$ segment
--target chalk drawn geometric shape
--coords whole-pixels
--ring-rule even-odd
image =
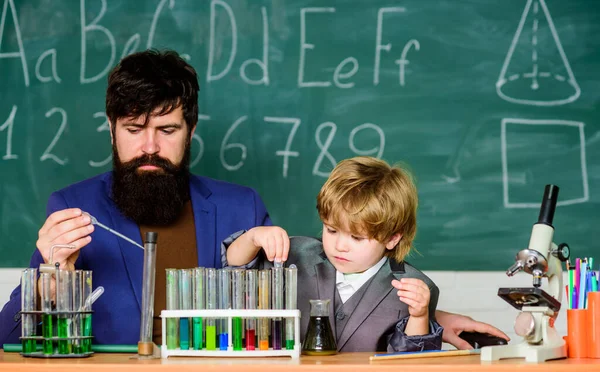
[[[580,88],[575,78],[563,48],[551,16],[544,0],[528,0],[526,4],[500,73],[496,86],[497,94],[506,101],[519,104],[538,106],[554,106],[566,104],[577,100],[581,93]]]
[[[525,125],[548,126],[561,126],[572,127],[578,131],[579,151],[579,163],[581,178],[581,183],[582,197],[567,199],[562,198],[557,202],[557,206],[563,206],[581,203],[589,202],[589,192],[588,177],[586,161],[584,123],[564,120],[539,120],[512,118],[504,118],[501,123],[501,145],[502,167],[503,193],[503,203],[505,208],[540,208],[540,200],[534,200],[523,202],[515,202],[510,200],[509,193],[510,190],[508,162],[507,125]],[[535,146],[535,143],[531,143],[530,146]]]

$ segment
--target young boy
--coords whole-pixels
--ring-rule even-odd
[[[309,317],[309,299],[330,299],[333,307],[330,319],[337,342],[338,351],[415,351],[441,349],[443,328],[433,319],[440,291],[431,280],[404,260],[410,250],[416,231],[417,192],[409,173],[398,167],[391,167],[383,161],[369,157],[358,157],[341,161],[332,172],[317,197],[317,208],[323,224],[322,240],[306,237],[288,237],[286,231],[276,226],[261,226],[233,236],[224,243],[227,248],[227,261],[230,266],[248,265],[258,254],[258,260],[252,266],[270,267],[269,261],[277,260],[298,266],[298,307],[301,312],[301,339],[304,339]]]

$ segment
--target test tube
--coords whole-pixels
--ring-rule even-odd
[[[72,289],[73,311],[83,311],[84,302],[83,293],[83,272],[80,270],[75,270],[72,275]],[[73,333],[72,336],[77,338],[72,339],[73,349],[73,353],[78,354],[84,353],[82,339],[80,338],[82,335],[82,320],[81,313],[72,313],[72,329]]]
[[[179,287],[180,291],[179,302],[179,308],[182,310],[190,310],[192,307],[192,270],[182,269],[179,273]],[[190,342],[190,327],[189,318],[185,317],[180,317],[180,327],[179,331],[180,347],[181,350],[189,350]]]
[[[207,285],[206,296],[206,303],[207,309],[218,309],[217,298],[217,273],[216,269],[212,268],[206,268],[206,281]],[[210,316],[206,321],[206,350],[216,350],[216,319]]]
[[[59,274],[57,278],[57,290],[56,294],[57,298],[57,309],[58,313],[57,326],[57,331],[59,339],[58,344],[58,350],[59,354],[70,354],[72,351],[70,338],[72,334],[71,314],[72,308],[72,297],[73,275],[73,271],[65,270],[59,270]]]
[[[259,309],[270,309],[270,288],[271,270],[260,270],[259,273],[258,291],[259,297]],[[259,318],[259,334],[258,336],[259,350],[269,350],[269,335],[270,331],[269,328],[270,322],[268,318]]]
[[[272,299],[272,308],[275,309],[280,310],[284,308],[284,301],[283,286],[284,272],[282,266],[277,266],[272,268],[272,284],[273,288]],[[282,350],[282,317],[275,317],[272,321],[272,346],[273,350]]]
[[[179,306],[179,272],[177,269],[170,268],[166,269],[166,310],[177,310]],[[162,337],[166,337],[167,347],[168,350],[173,350],[179,348],[179,335],[178,318],[166,318],[167,326],[167,334]]]
[[[51,339],[54,333],[53,326],[53,316],[51,313],[53,309],[52,306],[53,299],[51,294],[52,274],[48,273],[42,273],[41,276],[42,289],[41,300],[42,301],[41,308],[43,313],[42,318],[42,335],[44,339],[43,344],[43,353],[46,355],[52,355],[54,352],[54,343]]]
[[[285,269],[285,308],[289,310],[297,309],[297,267],[293,264],[286,268]],[[286,318],[286,328],[285,330],[286,350],[293,350],[295,345],[295,318]]]
[[[257,295],[257,282],[258,270],[251,269],[246,271],[246,284],[245,288],[246,296],[246,300],[245,309],[257,309],[258,302]],[[256,318],[246,318],[246,334],[245,338],[246,342],[246,350],[255,350],[256,340]]]
[[[142,284],[142,306],[140,332],[140,340],[138,343],[138,355],[153,355],[154,349],[154,345],[152,340],[153,332],[154,299],[155,281],[156,253],[157,232],[146,232],[145,236],[144,253],[143,279]]]
[[[92,293],[92,270],[83,270],[83,283],[82,287],[83,291],[84,309],[86,311],[91,311],[91,305],[88,300]],[[84,350],[85,353],[90,353],[92,340],[91,338],[92,334],[92,313],[87,313],[83,315],[83,336],[88,337],[83,340]]]
[[[24,270],[23,269],[21,281],[21,311],[25,312],[34,311],[37,309],[37,269],[33,268],[29,268]],[[29,339],[28,337],[36,336],[35,314],[30,314],[24,313],[21,315],[22,339],[22,351],[24,354],[28,354],[36,352],[36,339]]]
[[[233,294],[232,307],[234,309],[244,309],[244,276],[245,270],[241,269],[234,269],[232,273],[232,290]],[[241,317],[233,317],[233,350],[242,350],[243,346],[243,323]]]
[[[197,310],[200,309],[205,309],[205,270],[202,266],[197,268],[193,269],[193,308]],[[193,348],[200,351],[203,347],[204,334],[203,336],[203,321],[201,317],[193,317]]]
[[[231,309],[231,270],[225,268],[223,269],[218,269],[218,276],[219,290],[218,294],[219,300],[219,309]],[[219,328],[217,331],[219,335],[219,350],[228,350],[228,338],[229,332],[227,319],[218,319]]]

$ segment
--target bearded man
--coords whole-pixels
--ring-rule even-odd
[[[221,242],[234,232],[272,223],[260,197],[253,189],[191,174],[189,168],[191,139],[197,124],[199,86],[195,70],[175,52],[148,50],[125,57],[109,74],[106,96],[106,113],[110,124],[113,155],[113,170],[62,189],[51,195],[47,206],[47,219],[40,230],[30,267],[49,262],[49,249],[56,244],[71,244],[76,248],[55,250],[52,261],[60,263],[61,269],[92,270],[94,288],[102,284],[106,292],[94,303],[93,332],[95,344],[135,344],[139,341],[142,292],[143,250],[103,229],[94,229],[87,212],[104,224],[141,244],[146,231],[158,232],[156,267],[154,322],[154,342],[161,345],[160,311],[165,310],[166,298],[165,268],[222,267]],[[21,332],[19,311],[21,302],[19,286],[0,314],[0,343],[17,343]]]

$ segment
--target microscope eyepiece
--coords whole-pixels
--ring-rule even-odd
[[[557,202],[559,190],[559,186],[548,184],[550,185],[546,185],[541,205],[540,212],[538,219],[538,224],[544,224],[552,227],[553,219]]]

